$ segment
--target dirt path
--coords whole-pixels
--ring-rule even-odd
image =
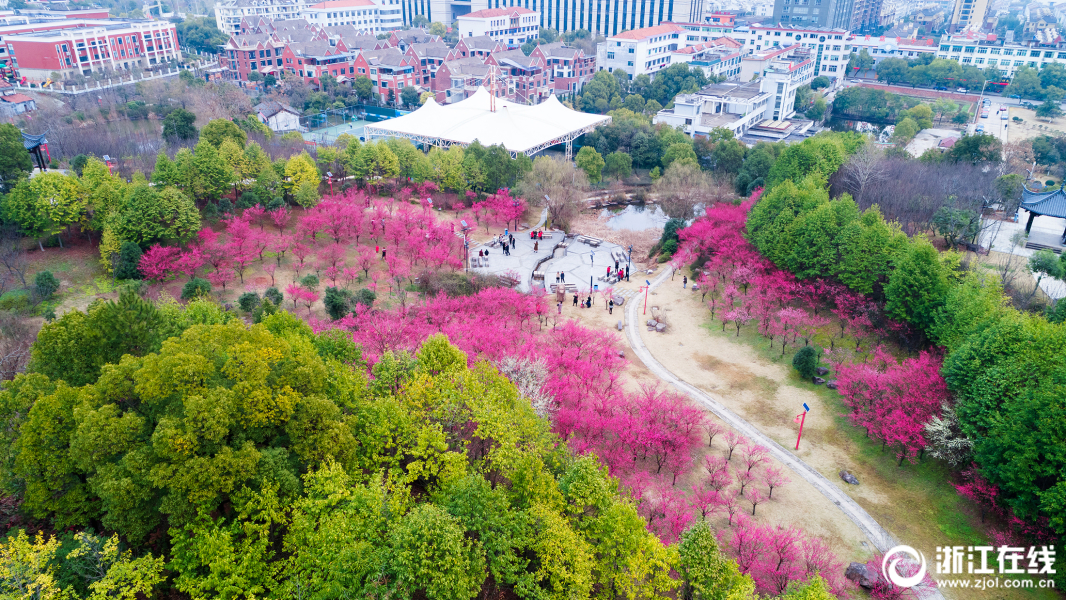
[[[864,509],[835,483],[776,440],[762,431],[729,408],[719,399],[680,378],[656,360],[642,338],[640,330],[646,317],[640,314],[639,302],[632,302],[626,308],[626,334],[633,353],[657,377],[676,388],[713,413],[724,422],[746,437],[767,447],[775,460],[785,466],[820,494],[855,526],[876,549],[884,551],[898,544],[897,540]],[[672,269],[666,268],[652,281],[652,290],[656,289],[669,279]],[[933,590],[929,598],[943,599],[943,595],[937,590]],[[847,531],[841,531],[842,536],[848,539]],[[739,348],[731,348],[734,353]],[[828,503],[820,502],[823,507]]]

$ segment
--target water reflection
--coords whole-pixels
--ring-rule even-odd
[[[660,207],[656,206],[634,205],[628,205],[621,209],[604,209],[601,215],[609,217],[606,224],[612,229],[617,230],[624,229],[638,231],[655,228],[662,228],[669,219]]]

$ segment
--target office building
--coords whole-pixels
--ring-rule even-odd
[[[772,23],[806,28],[818,27],[825,28],[838,28],[851,29],[853,11],[856,0],[775,0]]]
[[[629,30],[656,26],[665,21],[674,21],[696,23],[704,21],[704,0],[598,0],[594,2],[590,0],[401,0],[404,22],[409,24],[415,16],[421,15],[432,21],[438,21],[449,24],[466,14],[483,10],[516,7],[522,7],[539,13],[538,28],[553,28],[561,32],[583,29],[608,37]]]
[[[953,32],[959,32],[966,29],[971,26],[982,27],[990,8],[990,4],[989,0],[956,0],[955,6],[951,16],[950,29]]]
[[[743,52],[749,54],[777,48],[783,48],[797,44],[812,51],[815,76],[822,75],[832,78],[843,78],[851,54],[850,35],[849,30],[811,27],[807,28],[791,25],[760,25],[736,27],[731,37],[744,43]]]
[[[344,26],[352,26],[357,30],[374,34],[401,29],[403,25],[402,12],[398,0],[392,0],[392,4],[387,0],[331,0],[312,5],[303,10],[302,17],[309,23],[325,27]]]
[[[540,17],[538,12],[520,6],[495,9],[486,9],[459,16],[457,20],[459,33],[466,37],[486,36],[505,45],[509,48],[516,48],[539,37]]]

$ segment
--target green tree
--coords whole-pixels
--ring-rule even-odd
[[[624,179],[630,176],[632,172],[632,159],[630,155],[626,153],[617,151],[609,154],[604,158],[604,172],[610,176],[620,179]]]
[[[910,67],[908,63],[905,59],[895,58],[888,58],[879,62],[876,68],[877,74],[877,78],[891,84],[895,84],[907,81],[909,75]]]
[[[34,168],[32,159],[24,146],[21,131],[10,123],[0,124],[0,191],[6,194],[12,191],[20,181],[24,179]]]
[[[908,116],[896,123],[892,138],[896,143],[904,145],[910,142],[920,131],[920,127],[916,121]]]
[[[970,239],[976,236],[980,229],[981,225],[980,215],[975,211],[964,209],[958,209],[947,206],[942,206],[934,214],[932,223],[937,233],[943,236],[949,248],[955,248],[959,242]]]
[[[169,142],[173,142],[184,141],[194,139],[197,135],[197,131],[194,125],[196,118],[195,114],[184,109],[178,108],[168,113],[163,122],[163,129],[162,136]]]
[[[406,86],[401,93],[401,101],[405,106],[412,107],[419,104],[419,95],[414,86]]]
[[[931,331],[938,311],[943,304],[950,288],[945,270],[934,247],[926,240],[916,240],[899,257],[885,289],[886,303],[886,312],[894,318],[909,322],[925,333]]]
[[[997,137],[990,134],[977,134],[973,135],[965,135],[956,142],[948,153],[948,158],[954,162],[968,162],[972,164],[987,163],[998,163],[1002,161],[1002,141]]]
[[[295,195],[301,187],[312,186],[315,192],[311,205],[317,202],[317,191],[321,178],[313,160],[306,151],[290,158],[287,162],[285,168],[286,181],[285,186],[289,193]]]
[[[198,199],[210,201],[219,199],[234,181],[236,176],[232,168],[221,159],[217,146],[210,142],[206,134],[208,128],[205,127],[192,155],[190,188],[186,188]],[[184,171],[188,172],[188,167],[185,167]],[[178,169],[182,168],[179,163]]]
[[[590,182],[595,183],[599,182],[601,178],[601,174],[605,164],[603,157],[593,148],[589,146],[583,146],[575,157],[575,161],[578,167],[584,170]]]
[[[668,145],[661,159],[664,172],[675,162],[689,162],[698,165],[699,163],[692,144],[684,142],[679,142]]]
[[[46,270],[38,273],[34,279],[34,293],[37,298],[41,300],[47,300],[51,298],[59,288],[59,282],[51,272]]]
[[[242,130],[239,126],[232,121],[227,119],[214,119],[207,124],[202,130],[200,136],[201,140],[210,144],[217,149],[221,146],[224,140],[229,139],[233,141],[243,149],[247,141],[247,133]]]
[[[1041,119],[1050,120],[1060,117],[1063,113],[1057,101],[1048,100],[1038,106],[1035,112],[1036,116]]]
[[[156,243],[185,243],[201,228],[200,214],[192,200],[186,195],[174,188],[164,188],[160,191],[143,183],[131,187],[110,221],[110,225],[116,235],[122,240],[135,242],[144,249]]]
[[[390,537],[391,565],[399,584],[412,591],[422,591],[428,600],[443,600],[473,598],[477,593],[484,578],[484,551],[479,542],[467,538],[456,519],[434,505],[420,505],[402,518]]]
[[[16,224],[25,235],[37,239],[40,248],[43,252],[42,239],[59,233],[84,219],[86,207],[86,195],[77,178],[53,172],[49,172],[19,183],[12,192],[2,199],[2,213],[5,219]]]
[[[120,279],[137,280],[142,278],[139,270],[139,266],[142,255],[142,251],[140,247],[136,242],[130,241],[123,241],[119,251],[114,257],[113,270],[116,279]]]
[[[353,88],[355,91],[358,98],[364,102],[369,101],[373,95],[373,82],[365,75],[360,75],[354,80]]]
[[[678,544],[679,558],[678,570],[683,583],[681,594],[682,600],[723,600],[734,598],[746,598],[754,595],[754,582],[747,576],[741,574],[735,563],[729,560],[721,553],[713,531],[706,521],[701,519],[688,528],[682,535]]]
[[[817,350],[813,347],[809,346],[803,346],[794,356],[792,362],[793,366],[803,379],[812,379],[816,374],[816,370],[819,365],[819,358]]]

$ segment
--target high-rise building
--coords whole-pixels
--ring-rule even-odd
[[[704,14],[704,0],[402,0],[404,22],[410,24],[415,17],[421,15],[429,20],[450,24],[462,15],[482,10],[510,7],[521,7],[539,12],[539,28],[552,28],[562,32],[583,29],[607,37],[629,30],[655,26],[665,21],[697,23],[702,22]]]
[[[775,0],[773,18],[773,23],[806,28],[813,27],[851,29],[853,16],[856,0]],[[880,11],[880,2],[875,1],[878,5],[878,14]]]
[[[950,30],[953,32],[961,31],[972,25],[982,26],[989,9],[989,0],[956,0],[950,23]]]

